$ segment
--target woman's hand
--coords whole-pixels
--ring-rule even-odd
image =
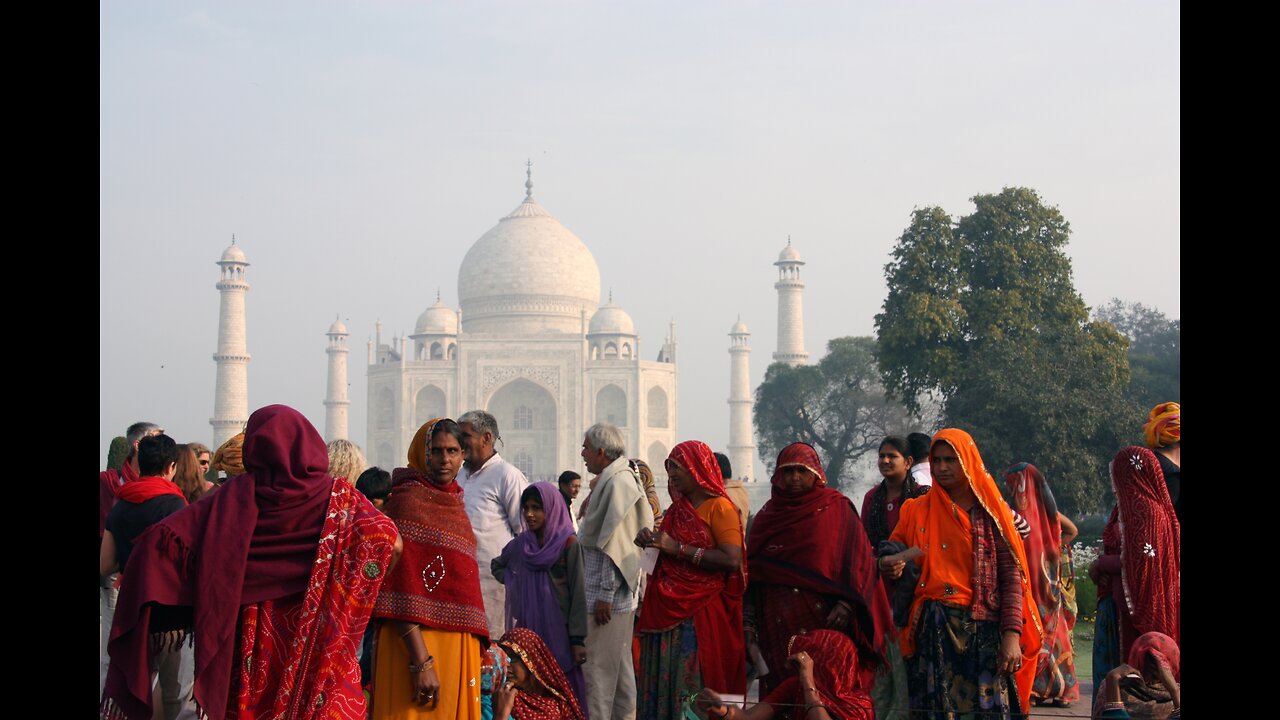
[[[576,665],[582,665],[586,662],[587,656],[587,652],[585,647],[581,645],[574,645],[572,648],[572,653],[573,663]]]
[[[492,695],[494,715],[494,720],[504,720],[510,717],[519,690],[515,688],[512,682],[509,680],[493,690]]]
[[[642,527],[638,533],[634,541],[637,546],[644,548],[650,547],[654,533],[650,528]]]
[[[1001,645],[996,668],[998,673],[1014,673],[1019,670],[1023,662],[1021,650],[1019,643],[1020,637],[1019,633],[1012,631],[1005,631],[1002,635]]]
[[[718,693],[704,687],[695,697],[695,709],[702,712],[709,718],[727,718],[730,712],[730,707],[724,704]]]
[[[787,661],[789,666],[795,668],[798,678],[803,686],[813,687],[813,660],[806,652],[802,651],[790,656]]]
[[[438,706],[440,683],[438,676],[434,668],[416,673],[410,671],[411,686],[413,693],[412,701],[418,705],[434,709]]]
[[[900,578],[904,571],[906,562],[899,554],[891,554],[879,558],[878,563],[879,568],[882,575],[887,578],[893,580]]]

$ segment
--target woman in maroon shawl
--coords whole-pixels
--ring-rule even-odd
[[[152,634],[180,628],[191,628],[195,637],[195,700],[207,717],[338,718],[363,719],[366,713],[355,654],[378,592],[400,544],[394,526],[351,486],[328,475],[325,443],[307,420],[294,409],[275,404],[256,411],[248,420],[244,450],[246,473],[225,483],[219,492],[166,518],[138,537],[121,593],[110,645],[111,663],[101,709],[102,717],[144,720],[152,716],[149,666]]]
[[[746,673],[741,611],[746,572],[743,560],[743,531],[736,507],[726,496],[719,466],[709,446],[699,441],[686,441],[676,445],[665,462],[666,471],[682,496],[667,510],[658,533],[642,528],[636,540],[638,546],[656,548],[661,552],[647,587],[638,622],[641,661],[637,671],[638,687],[637,708],[646,720],[665,720],[682,717],[684,700],[705,685],[740,695],[746,692]]]
[[[708,717],[726,720],[771,720],[776,717],[794,720],[876,720],[871,698],[858,681],[860,672],[857,648],[846,634],[830,630],[815,630],[806,634],[793,636],[788,643],[787,670],[794,669],[795,674],[787,677],[766,697],[744,712],[736,707],[724,705],[716,692],[704,689],[698,698],[698,706],[708,711]]]
[[[1145,633],[1160,632],[1180,643],[1180,526],[1163,475],[1160,463],[1150,449],[1131,445],[1119,451],[1111,463],[1111,473],[1117,505],[1107,529],[1114,525],[1119,537],[1120,587],[1112,586],[1118,612],[1120,636],[1120,658],[1126,658],[1137,638]]]
[[[1042,644],[1038,656],[1036,673],[1031,690],[1031,697],[1037,701],[1055,700],[1061,706],[1079,700],[1079,688],[1076,680],[1071,634],[1075,619],[1065,606],[1060,574],[1062,542],[1062,524],[1053,495],[1042,474],[1035,466],[1022,462],[1013,466],[1004,478],[1013,509],[1029,523],[1030,532],[1023,540],[1029,570],[1031,590],[1041,619],[1042,629]]]
[[[517,627],[507,631],[498,642],[509,658],[508,680],[494,690],[494,720],[586,720],[586,715],[557,660],[538,634],[527,628]]]
[[[815,448],[804,443],[793,443],[780,452],[772,479],[772,496],[755,517],[746,552],[752,573],[747,595],[745,618],[747,642],[757,645],[769,672],[761,677],[761,696],[767,696],[782,682],[791,636],[824,627],[849,635],[862,660],[858,672],[858,687],[875,696],[877,712],[884,714],[906,706],[905,672],[896,649],[898,640],[889,604],[877,571],[876,559],[857,512],[848,498],[826,485],[826,476]]]

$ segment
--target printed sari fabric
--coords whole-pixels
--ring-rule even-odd
[[[237,657],[242,658],[230,684],[240,718],[344,718],[363,720],[366,712],[357,658],[357,653],[397,538],[394,528],[374,509],[348,483],[336,479],[310,582],[301,598],[265,601],[242,607]]]
[[[513,720],[585,720],[586,716],[568,680],[555,657],[547,646],[537,634],[527,628],[513,628],[505,633],[498,643],[510,656],[520,659],[546,694],[519,691],[512,712]]]
[[[1053,495],[1042,474],[1035,466],[1022,462],[1012,467],[1005,477],[1013,508],[1027,521],[1030,531],[1024,541],[1032,592],[1042,624],[1042,642],[1031,690],[1032,697],[1041,700],[1057,699],[1067,703],[1079,700],[1079,690],[1075,674],[1071,632],[1074,626],[1074,610],[1068,610],[1061,578],[1061,525]]]
[[[1138,636],[1150,632],[1160,632],[1179,643],[1180,593],[1180,526],[1167,490],[1159,462],[1150,450],[1136,445],[1119,450],[1111,465],[1111,474],[1117,502],[1116,517],[1120,540],[1121,575],[1121,594],[1112,589],[1120,616],[1121,657],[1126,657]]]
[[[875,720],[876,716],[871,699],[859,681],[858,649],[846,635],[832,630],[817,630],[790,638],[787,650],[789,657],[804,651],[812,658],[814,685],[818,692],[820,702],[825,706],[829,715],[838,720]],[[787,678],[761,702],[775,706],[776,716],[798,720],[805,720],[806,700],[797,676]]]
[[[696,637],[698,670],[705,685],[740,695],[746,691],[746,670],[742,623],[742,600],[745,589],[746,562],[741,570],[733,572],[706,569],[693,563],[686,557],[677,558],[661,555],[647,587],[638,625],[641,634],[667,633],[692,619]],[[680,497],[666,512],[660,530],[681,543],[708,550],[718,547],[716,537],[731,537],[742,543],[742,531],[736,508],[724,495],[724,488],[718,465],[709,447],[698,441],[687,441],[676,445],[669,457],[693,474],[699,485],[711,495],[697,510],[687,497]],[[641,686],[658,681],[643,675],[639,678]],[[717,519],[718,527],[709,526],[703,515]],[[641,656],[644,664],[646,643],[642,639]],[[733,524],[730,533],[724,522]]]
[[[916,561],[921,569],[909,620],[901,635],[904,657],[913,658],[908,664],[913,709],[926,713],[979,712],[978,705],[966,710],[968,692],[953,692],[943,681],[952,676],[957,681],[994,673],[995,663],[999,647],[1006,597],[998,591],[1007,576],[997,574],[998,544],[1002,544],[1012,556],[1021,593],[1020,645],[1023,664],[1008,683],[1014,692],[1009,707],[1025,709],[1029,704],[1030,691],[1042,642],[1040,620],[1031,591],[1024,545],[1014,525],[1013,515],[982,460],[974,439],[962,430],[950,428],[935,434],[931,448],[945,442],[954,450],[966,480],[977,501],[969,512],[958,510],[948,493],[936,482],[930,493],[907,502],[891,540],[925,550]],[[979,643],[959,642],[954,625],[968,623],[964,631]],[[932,681],[922,685],[923,675],[933,675]]]
[[[253,412],[246,426],[243,454],[246,472],[226,482],[219,492],[157,523],[136,539],[128,581],[122,587],[109,646],[111,662],[101,709],[103,717],[150,719],[152,635],[165,630],[194,630],[195,640],[194,699],[208,717],[242,716],[363,718],[364,706],[355,654],[375,597],[386,576],[396,537],[395,526],[347,484],[328,475],[327,449],[320,435],[299,412],[277,404]]]

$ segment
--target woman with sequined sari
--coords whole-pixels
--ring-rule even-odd
[[[375,720],[433,718],[444,720],[479,720],[481,713],[481,642],[488,640],[487,621],[481,593],[476,555],[476,541],[463,504],[463,493],[455,478],[463,460],[461,431],[453,420],[443,419],[425,423],[416,433],[408,449],[408,466],[392,472],[392,490],[384,509],[404,536],[404,554],[386,581],[375,606],[374,616],[383,620],[374,649],[372,716]]]

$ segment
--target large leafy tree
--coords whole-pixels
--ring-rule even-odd
[[[1107,460],[1131,434],[1132,408],[1124,396],[1129,377],[1125,340],[1110,324],[1089,321],[1088,310],[1073,285],[1070,260],[1063,252],[1069,238],[1069,224],[1057,209],[1045,205],[1033,189],[1006,187],[1000,194],[974,196],[975,211],[955,221],[938,207],[915,210],[885,269],[889,293],[876,322],[879,339],[877,357],[886,388],[914,410],[925,393],[936,393],[941,399],[946,423],[969,430],[981,448],[989,471],[999,479],[1010,464],[1025,460],[1038,466],[1046,475],[1062,507],[1070,513],[1099,510],[1106,495]]]
[[[874,359],[875,339],[868,337],[842,337],[828,341],[827,353],[817,365],[792,366],[780,362],[771,365],[756,392],[754,421],[763,457],[770,461],[784,446],[797,441],[807,442],[819,450],[830,485],[840,490],[852,487],[854,469],[858,460],[870,451],[874,452],[885,435],[903,433],[908,427],[909,415],[901,404],[886,397]]]

